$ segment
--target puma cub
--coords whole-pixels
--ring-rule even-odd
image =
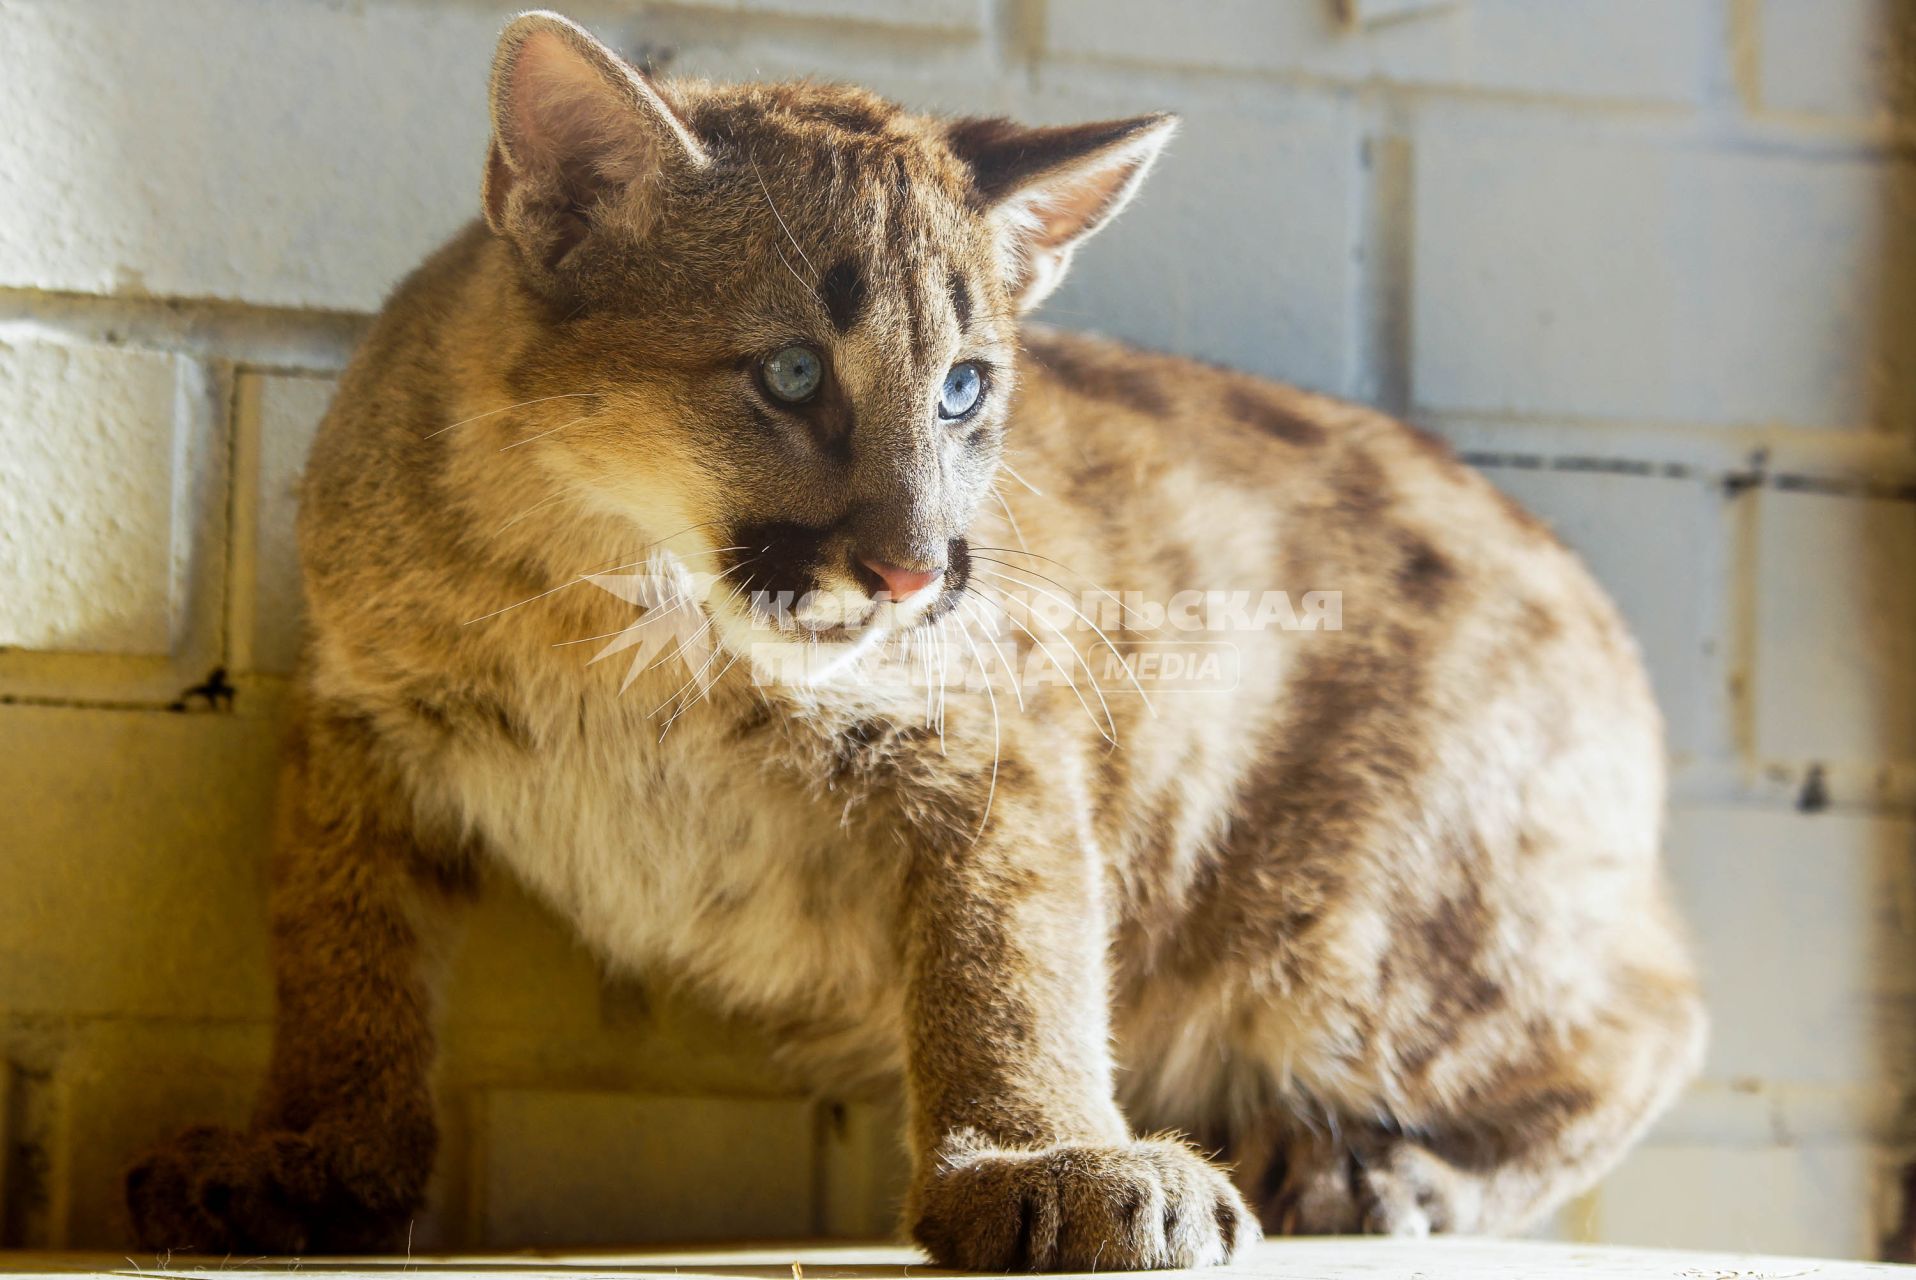
[[[1084,239],[1120,212],[1175,129],[1168,115],[1051,128],[917,115],[850,87],[654,82],[560,16],[529,13],[506,29],[494,63],[482,216],[400,285],[347,372],[311,454],[300,526],[310,630],[283,790],[272,905],[279,1020],[269,1079],[247,1132],[195,1128],[128,1174],[130,1212],[145,1246],[219,1252],[369,1250],[403,1242],[434,1161],[432,973],[482,864],[504,868],[573,924],[610,967],[673,978],[767,1029],[797,1077],[824,1091],[902,1086],[914,1169],[904,1221],[938,1264],[984,1270],[1184,1267],[1222,1262],[1265,1232],[1517,1230],[1601,1176],[1698,1066],[1704,1018],[1658,862],[1663,786],[1659,718],[1618,613],[1553,536],[1430,438],[1372,411],[1233,372],[1027,324]]]

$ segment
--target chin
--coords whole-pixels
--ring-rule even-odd
[[[897,631],[885,619],[875,617],[860,623],[813,629],[789,622],[780,623],[755,610],[722,607],[713,611],[714,627],[724,648],[750,664],[752,679],[759,684],[799,688],[827,686],[851,671],[861,660],[878,651]]]

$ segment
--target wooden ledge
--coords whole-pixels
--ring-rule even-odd
[[[948,1274],[926,1266],[915,1251],[894,1246],[800,1246],[313,1259],[168,1257],[161,1258],[90,1253],[0,1251],[0,1275],[66,1277],[86,1275],[224,1280],[318,1274],[326,1280],[392,1280],[413,1273],[437,1279],[503,1280],[537,1276],[551,1280],[667,1276],[684,1280],[889,1280]],[[1231,1266],[1192,1274],[1212,1280],[1240,1277],[1262,1280],[1532,1280],[1544,1277],[1614,1280],[1855,1280],[1862,1277],[1916,1277],[1916,1268],[1870,1263],[1586,1245],[1449,1238],[1422,1241],[1359,1238],[1267,1240]]]

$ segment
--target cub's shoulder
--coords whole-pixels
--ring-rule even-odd
[[[1025,380],[1045,389],[1099,402],[1101,409],[1118,408],[1201,435],[1265,438],[1294,449],[1338,444],[1352,437],[1398,429],[1387,417],[1364,407],[1200,359],[1153,351],[1100,335],[1067,332],[1034,323],[1024,329]]]
[[[1029,394],[1056,399],[1072,418],[1074,445],[1079,451],[1144,450],[1277,494],[1286,493],[1303,506],[1327,503],[1371,516],[1388,507],[1428,513],[1441,522],[1475,516],[1492,536],[1555,543],[1547,527],[1485,480],[1440,437],[1379,410],[1202,360],[1144,349],[1115,339],[1032,324],[1024,328],[1024,383]]]

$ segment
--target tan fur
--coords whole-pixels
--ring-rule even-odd
[[[615,967],[674,977],[774,1031],[792,1068],[822,1089],[905,1085],[915,1166],[908,1225],[940,1263],[983,1268],[1129,1268],[1223,1261],[1256,1230],[1510,1231],[1591,1183],[1696,1068],[1703,1018],[1657,865],[1663,790],[1659,724],[1630,637],[1574,557],[1439,444],[1376,413],[1229,372],[1021,323],[1085,235],[1117,212],[1170,132],[1164,117],[1046,130],[916,117],[855,89],[650,83],[561,19],[533,14],[508,30],[497,65],[486,215],[399,288],[345,378],[311,457],[301,527],[311,628],[274,905],[282,1019],[272,1076],[251,1133],[196,1130],[129,1176],[130,1205],[147,1246],[287,1250],[389,1246],[419,1205],[432,1156],[430,974],[475,859],[509,867]],[[952,690],[929,725],[925,690],[884,684],[936,641],[961,654],[1009,590],[1081,591],[1086,584],[1164,601],[1184,589],[1341,591],[1341,630],[1236,630],[1237,686],[1143,698],[1121,685],[979,690]],[[703,693],[669,660],[636,677],[576,641],[618,633],[635,610],[580,575],[635,563],[794,579],[864,601],[858,557],[946,569],[950,594],[891,615],[915,649],[781,639],[832,661],[810,682],[752,682],[753,613],[723,590],[708,605],[720,644]],[[826,354],[829,382],[801,412],[766,403],[753,361],[799,338]],[[954,361],[987,362],[987,398],[956,427],[931,412]],[[1006,653],[1102,654],[1096,632],[1035,627]],[[1178,1130],[1236,1164],[1236,1188],[1195,1150],[1153,1132]],[[1113,644],[1165,638],[1129,616],[1106,629]]]

